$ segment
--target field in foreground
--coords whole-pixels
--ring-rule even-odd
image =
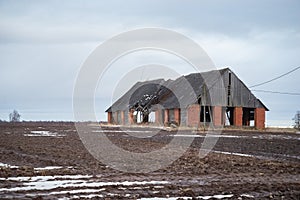
[[[201,199],[300,199],[300,134],[290,133],[272,133],[253,131],[234,131],[226,130],[220,135],[217,143],[211,152],[204,158],[199,157],[199,149],[204,139],[205,133],[199,132],[186,153],[169,166],[150,173],[129,173],[117,171],[93,158],[84,147],[78,135],[73,123],[37,122],[14,123],[0,123],[0,199],[81,199],[85,198],[114,199],[176,199],[181,198],[186,199],[190,198]],[[189,130],[176,132],[145,128],[129,128],[123,129],[119,127],[103,127],[104,132],[114,144],[128,151],[144,153],[152,151],[163,147],[175,137],[191,137]],[[137,138],[126,134],[132,132],[143,135],[152,131],[158,131],[155,136],[147,138]]]

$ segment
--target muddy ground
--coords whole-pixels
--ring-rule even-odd
[[[128,135],[124,129],[119,127],[103,127],[104,132],[113,144],[130,152],[146,153],[164,147],[176,137],[188,137],[193,134],[197,135],[188,150],[177,160],[168,166],[149,173],[129,173],[116,170],[94,158],[85,148],[80,139],[73,123],[43,122],[2,123],[0,125],[0,199],[82,199],[86,198],[103,199],[185,199],[300,199],[300,134],[295,133],[255,131],[227,130],[223,131],[212,151],[204,158],[199,158],[199,150],[207,132],[187,130],[173,131],[145,128],[126,128],[126,130],[142,134],[153,131],[157,132],[156,136],[145,138],[139,138]]]

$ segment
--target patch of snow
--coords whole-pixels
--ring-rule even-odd
[[[71,198],[65,197],[61,197],[63,198],[58,198],[58,200],[69,200]]]
[[[0,163],[0,167],[8,168],[15,169],[19,168],[19,166],[13,166],[8,164],[2,163]]]
[[[167,184],[170,182],[166,181],[125,181],[123,182],[108,182],[107,185],[122,185],[126,186],[135,185],[144,185],[148,184],[152,185],[161,184]]]
[[[144,188],[140,187],[134,187],[130,189],[137,190],[142,190]],[[127,188],[126,187],[126,189],[127,189]]]
[[[164,186],[154,186],[154,188],[158,189],[159,188],[164,188]]]
[[[233,197],[233,194],[228,194],[230,195],[221,195],[205,196],[199,196],[195,198],[197,198],[206,200],[211,199],[218,199],[229,198]],[[191,199],[191,197],[165,197],[167,198],[161,197],[152,197],[150,198],[140,198],[140,200],[175,200],[179,198],[182,199]]]
[[[58,179],[69,179],[73,180],[82,179],[88,179],[92,177],[91,175],[59,175],[55,176],[42,176],[24,177],[16,177],[0,178],[0,180],[6,180],[13,181],[26,182],[33,181],[31,182],[38,181],[46,181]]]
[[[24,136],[33,137],[41,137],[39,136],[46,137],[61,137],[65,136],[65,135],[53,132],[47,131],[31,131],[31,134],[24,134]]]
[[[239,196],[241,197],[254,198],[256,198],[252,195],[247,194],[243,194]]]
[[[210,135],[207,137],[213,137],[228,138],[247,138],[247,136],[232,135]]]
[[[34,168],[34,170],[39,171],[48,170],[61,169],[64,167],[60,166],[46,166],[48,167],[44,167]]]
[[[212,150],[212,152],[217,153],[219,153],[229,155],[233,155],[247,157],[255,157],[253,155],[240,153],[229,152],[219,151]]]
[[[79,176],[81,175],[74,176],[70,175],[72,176],[45,176],[25,177],[18,177],[0,178],[0,180],[7,180],[18,181],[23,183],[23,186],[19,187],[9,188],[0,188],[0,192],[5,191],[19,191],[42,190],[49,190],[57,188],[80,187],[88,187],[92,188],[95,187],[112,186],[116,186],[120,185],[120,186],[143,185],[149,184],[153,185],[160,184],[166,184],[169,182],[165,181],[134,181],[112,182],[101,182],[93,181],[82,179],[80,178],[90,178],[93,176]],[[68,178],[69,177],[69,179],[65,179]]]
[[[177,134],[172,136],[177,137],[193,137],[197,138],[206,137],[211,137],[215,138],[213,137],[226,138],[245,138],[249,136],[245,136],[229,135],[185,135]]]
[[[178,137],[196,137],[194,138],[206,137],[203,135],[183,135],[177,134],[175,135],[171,135],[169,136]]]
[[[66,167],[60,166],[48,166],[46,167],[38,167],[33,169],[37,171],[49,170],[60,169],[65,168]],[[13,169],[20,168],[20,166],[13,166],[8,164],[2,163],[0,163],[0,167],[10,168]],[[74,168],[70,166],[66,168],[70,169],[72,168]]]
[[[144,198],[140,198],[140,200],[177,200],[179,198],[184,199],[188,199],[192,197],[152,197],[148,198],[146,197]]]
[[[226,198],[230,198],[234,196],[231,194],[227,194],[229,195],[213,195],[212,198],[221,199]],[[201,197],[200,196],[200,198],[201,198]]]
[[[104,196],[100,194],[90,194],[88,195],[76,195],[71,197],[71,199],[86,199],[99,198],[103,198]]]
[[[142,190],[151,188],[148,186],[144,186],[146,187],[134,187],[130,188],[130,186],[129,189],[135,190]],[[128,187],[126,188],[125,188],[122,187],[117,189],[126,190],[128,189]],[[154,185],[154,187],[155,187],[155,186]]]
[[[155,131],[148,131],[144,130],[146,131],[138,130],[134,131],[136,130],[93,130],[92,132],[107,133],[111,133],[109,132],[114,133],[150,133]]]

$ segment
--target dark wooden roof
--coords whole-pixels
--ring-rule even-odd
[[[214,105],[229,106],[236,107],[236,106],[252,108],[263,107],[268,111],[268,109],[259,99],[258,100],[246,86],[229,68],[219,70],[215,70],[201,73],[194,73],[180,77],[175,80],[169,80],[159,79],[150,81],[138,82],[110,107],[105,112],[114,112],[120,110],[128,110],[131,108],[135,108],[139,105],[154,110],[155,110],[158,104],[166,109],[179,108],[184,108],[191,104],[197,103],[201,99],[200,103],[202,104],[214,106]],[[230,94],[228,97],[228,87],[230,85]],[[229,77],[231,77],[231,81],[229,81]]]

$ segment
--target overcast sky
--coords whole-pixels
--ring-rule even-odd
[[[18,110],[24,120],[73,120],[72,105],[72,93],[77,74],[81,66],[90,53],[104,41],[119,33],[137,28],[156,27],[171,29],[188,36],[202,46],[218,68],[230,67],[241,79],[246,85],[250,86],[276,77],[300,65],[300,1],[296,0],[256,0],[242,1],[238,0],[216,1],[212,0],[206,1],[146,0],[94,1],[59,1],[0,1],[0,119],[8,120],[9,113],[14,109]],[[252,91],[256,96],[263,101],[270,110],[267,114],[267,125],[288,126],[293,124],[292,119],[297,110],[300,110],[300,96],[273,94]],[[284,92],[300,93],[300,69],[278,80],[254,89]],[[150,52],[148,56],[137,54],[119,61],[119,65],[129,64],[137,66],[153,59],[174,66],[182,75],[190,71],[180,71],[181,62],[172,57],[161,55]],[[103,95],[99,95],[96,103],[98,120],[106,120],[104,112],[111,102],[109,95],[104,89],[116,87],[116,82],[106,81],[100,89]],[[115,71],[111,70],[110,74],[115,74],[115,80],[121,79]]]

